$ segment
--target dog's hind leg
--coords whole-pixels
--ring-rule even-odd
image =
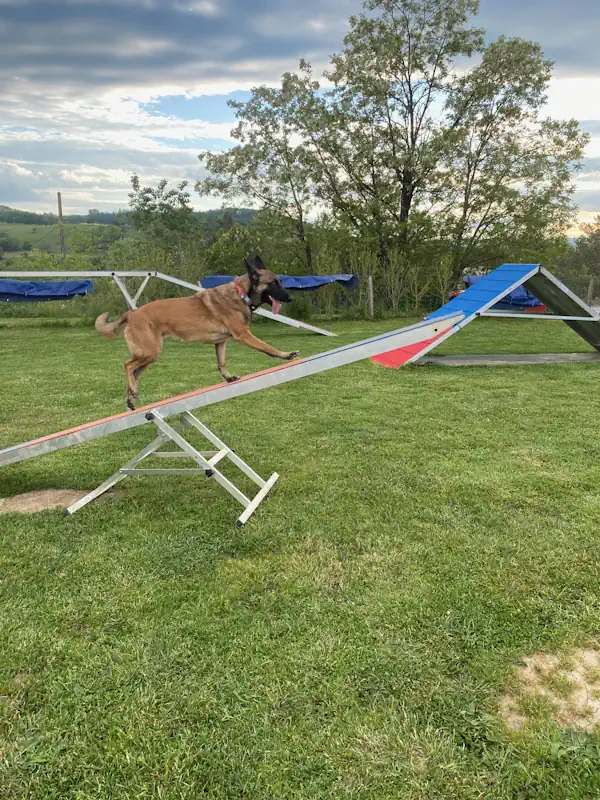
[[[228,371],[226,364],[226,342],[221,342],[215,345],[218,368],[220,373],[226,382],[233,382],[239,380],[239,376],[231,376]]]
[[[135,402],[139,396],[139,376],[144,369],[156,360],[158,356],[143,358],[133,358],[125,363],[124,365],[127,376],[127,394],[126,405],[131,410],[135,409]]]
[[[143,331],[131,331],[129,327],[124,334],[132,357],[124,365],[127,377],[127,397],[126,401],[127,407],[131,410],[135,410],[135,402],[139,396],[139,376],[145,368],[158,359],[162,349],[162,337],[147,329]]]

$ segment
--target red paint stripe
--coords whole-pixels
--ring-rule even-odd
[[[448,328],[435,336],[429,339],[375,356],[371,357],[371,361],[384,366],[397,369],[407,363],[413,357],[446,334],[450,328]]]

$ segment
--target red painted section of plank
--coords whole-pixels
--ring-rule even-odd
[[[397,369],[405,364],[413,357],[446,334],[449,329],[448,328],[431,338],[417,343],[393,350],[386,353],[371,357],[371,361],[384,366]]]

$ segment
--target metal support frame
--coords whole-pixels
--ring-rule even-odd
[[[0,271],[0,278],[27,278],[31,277],[40,278],[74,277],[79,278],[112,278],[122,293],[129,308],[135,310],[139,299],[150,278],[155,277],[175,285],[190,289],[196,292],[202,289],[201,284],[194,284],[158,271],[149,272],[139,271],[67,271],[63,270],[43,271],[12,271]],[[276,315],[264,308],[259,308],[254,312],[258,315],[295,328],[308,330],[323,336],[334,337],[338,334],[281,314]],[[143,278],[142,282],[136,294],[132,297],[123,280],[129,277]]]
[[[128,476],[171,475],[202,475],[208,478],[213,478],[243,506],[244,510],[235,523],[239,527],[246,523],[278,479],[278,473],[273,473],[267,481],[262,478],[242,459],[188,410],[179,416],[181,427],[189,427],[197,431],[217,449],[209,451],[199,451],[172,425],[168,423],[158,411],[154,410],[145,415],[147,420],[153,422],[158,430],[157,437],[97,488],[67,508],[65,512],[71,515],[101,495]],[[253,498],[248,497],[216,467],[224,458],[230,461],[260,488]],[[198,466],[194,468],[137,468],[139,463],[151,456],[166,458],[187,458],[195,461]],[[159,449],[169,441],[180,449],[173,451],[163,451]]]
[[[125,284],[123,280],[117,274],[113,274],[114,281],[120,290],[124,297],[130,309],[134,310],[137,308],[135,300],[131,297]]]

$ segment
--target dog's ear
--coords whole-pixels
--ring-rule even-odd
[[[260,255],[257,254],[254,259],[254,265],[256,269],[266,269],[264,264],[260,256]]]
[[[256,267],[254,263],[251,263],[248,259],[244,258],[244,263],[246,270],[248,274],[251,278],[255,275],[258,268]]]

